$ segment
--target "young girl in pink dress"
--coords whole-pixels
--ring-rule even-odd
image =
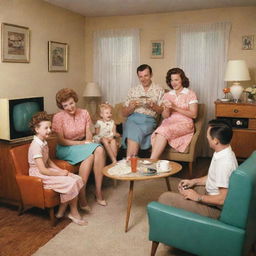
[[[151,159],[158,159],[167,145],[167,143],[173,148],[179,152],[184,152],[190,143],[194,133],[194,125],[193,121],[197,116],[198,106],[198,102],[196,94],[192,90],[188,89],[189,85],[189,81],[185,74],[183,70],[178,68],[174,68],[167,71],[166,81],[168,86],[172,89],[164,95],[162,99],[164,108],[162,115],[164,119],[161,124],[154,132],[151,138],[152,148]]]
[[[29,175],[41,178],[45,189],[52,189],[60,194],[60,199],[61,203],[57,212],[56,217],[59,218],[63,217],[65,212],[68,205],[70,206],[70,213],[66,216],[69,218],[75,223],[79,225],[87,225],[87,221],[83,220],[80,215],[77,209],[77,204],[78,196],[79,192],[84,185],[81,177],[61,168],[54,164],[54,162],[49,159],[49,150],[46,139],[48,138],[51,132],[51,122],[49,117],[46,112],[39,112],[33,116],[31,121],[30,126],[35,133],[34,138],[29,148],[28,156],[29,166]]]

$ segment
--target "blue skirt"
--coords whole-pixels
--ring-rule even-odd
[[[138,113],[132,113],[127,119],[125,123],[123,128],[122,145],[124,148],[128,148],[127,147],[126,143],[127,139],[133,140],[139,144],[141,149],[145,150],[151,147],[151,135],[155,129],[157,124],[155,118],[151,116]]]
[[[87,144],[77,145],[67,146],[63,146],[58,144],[56,148],[56,155],[58,159],[64,160],[68,162],[73,165],[74,165],[81,162],[89,157],[95,150],[98,146],[101,146],[101,144],[95,143],[89,143]]]

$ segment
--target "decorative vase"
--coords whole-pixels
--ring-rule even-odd
[[[243,91],[243,87],[238,83],[234,83],[230,88],[230,92],[233,98],[235,103],[237,103]]]

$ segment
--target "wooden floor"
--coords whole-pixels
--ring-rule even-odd
[[[47,211],[41,210],[42,209],[33,208],[27,211],[22,215],[18,217],[17,209],[16,207],[5,204],[0,203],[0,256],[27,256],[32,255],[35,251],[46,243],[56,235],[60,231],[67,226],[70,222],[70,220],[66,219],[61,220],[55,227],[51,227]],[[199,159],[195,167],[195,176],[200,177],[206,174],[210,163],[210,159]],[[188,171],[187,164],[184,163],[182,172],[177,175],[177,176],[186,178]],[[252,256],[255,254],[250,254]]]
[[[22,215],[18,217],[17,207],[7,205],[3,204],[0,204],[0,256],[28,256],[33,254],[38,248],[42,246],[55,236],[57,233],[67,226],[71,222],[67,219],[64,219],[60,222],[54,227],[51,227],[47,212],[36,208],[33,208],[29,210]]]

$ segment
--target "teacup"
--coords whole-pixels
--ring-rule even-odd
[[[167,160],[160,160],[156,163],[157,171],[160,172],[165,172],[170,170],[170,168],[169,161]]]

